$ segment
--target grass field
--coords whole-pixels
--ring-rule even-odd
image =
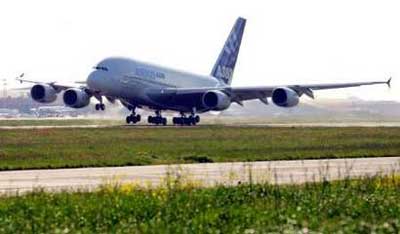
[[[0,126],[63,126],[78,125],[76,126],[85,125],[98,125],[105,126],[116,125],[120,125],[124,122],[122,120],[120,121],[112,119],[99,119],[77,118],[72,118],[68,119],[62,118],[50,118],[42,119],[38,118],[36,119],[4,119],[0,120]]]
[[[152,189],[143,189],[134,185],[104,186],[98,191],[90,193],[82,192],[52,194],[39,191],[24,195],[9,197],[0,197],[0,233],[400,233],[400,177],[394,175],[382,178],[377,177],[358,180],[347,180],[336,182],[313,183],[302,185],[280,186],[264,184],[260,185],[241,185],[237,187],[218,187],[202,189],[176,182],[160,188]]]
[[[76,129],[38,129],[0,130],[0,170],[38,168],[58,168],[100,166],[135,165],[182,163],[205,162],[248,161],[290,159],[360,157],[383,156],[400,156],[400,128],[380,128],[376,127],[366,128],[302,128],[240,127],[202,126],[194,128],[151,128],[119,127]]]

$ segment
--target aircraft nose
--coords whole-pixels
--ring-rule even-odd
[[[91,75],[90,73],[87,79],[87,84],[89,88],[94,89],[96,88],[96,79],[100,78],[98,77],[97,76],[94,71],[93,73],[92,71]]]

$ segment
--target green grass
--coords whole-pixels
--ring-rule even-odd
[[[400,156],[400,128],[352,128],[273,128],[204,126],[193,128],[151,128],[119,127],[76,129],[60,129],[0,130],[0,170],[38,168],[58,168],[100,166],[163,164],[178,163],[209,162],[244,161],[307,159],[316,158],[370,157],[375,156]]]
[[[19,126],[59,126],[82,125],[99,125],[104,126],[115,125],[119,125],[123,123],[124,122],[116,120],[110,119],[84,119],[76,118],[70,119],[58,118],[60,119],[55,118],[53,119],[4,119],[0,120],[0,126],[10,126],[14,127]]]
[[[328,182],[286,186],[267,185],[241,185],[237,187],[219,187],[204,189],[176,184],[165,188],[143,189],[133,186],[129,187],[125,186],[118,187],[106,186],[95,192],[90,193],[82,192],[49,194],[41,191],[13,197],[0,197],[0,233],[304,233],[400,233],[400,178],[395,176],[381,178],[377,177],[359,180],[346,180],[338,182]]]

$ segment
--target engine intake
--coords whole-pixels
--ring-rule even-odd
[[[37,84],[32,87],[30,92],[32,99],[38,102],[43,103],[50,103],[56,100],[57,96],[57,91],[52,87],[48,85],[44,84]]]
[[[272,95],[272,100],[275,105],[282,107],[291,107],[296,106],[299,102],[299,95],[293,90],[289,88],[283,87],[281,88],[277,88],[273,90]]]
[[[206,92],[202,97],[202,102],[203,106],[211,110],[214,110],[219,111],[227,109],[230,106],[231,102],[230,98],[224,93],[220,91],[208,91],[210,92]]]
[[[66,105],[73,108],[81,108],[86,106],[89,105],[90,101],[90,97],[84,90],[75,88],[70,88],[65,91],[63,96],[63,100],[65,104]]]

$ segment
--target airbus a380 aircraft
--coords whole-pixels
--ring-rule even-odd
[[[160,114],[166,110],[180,112],[180,117],[173,117],[173,123],[181,125],[196,125],[201,120],[197,114],[209,111],[222,111],[228,108],[233,102],[243,105],[243,101],[258,99],[267,105],[269,97],[275,105],[282,107],[293,107],[299,103],[299,98],[304,94],[314,99],[313,91],[317,90],[353,87],[365,85],[384,84],[390,85],[391,79],[384,81],[349,83],[271,86],[247,87],[232,87],[231,82],[241,43],[246,21],[242,18],[238,18],[212,70],[210,75],[198,75],[149,64],[132,59],[115,57],[107,58],[98,63],[83,84],[77,86],[65,85],[56,82],[46,83],[32,81],[18,78],[19,81],[35,83],[30,92],[31,96],[35,101],[43,103],[53,102],[61,91],[64,91],[63,98],[65,105],[75,108],[81,108],[89,105],[91,97],[97,98],[96,110],[104,110],[103,97],[112,102],[118,100],[133,113],[125,118],[127,123],[136,123],[141,121],[141,116],[135,113],[136,108],[147,108],[155,111],[155,116],[148,116],[148,123],[167,125],[167,119]]]

